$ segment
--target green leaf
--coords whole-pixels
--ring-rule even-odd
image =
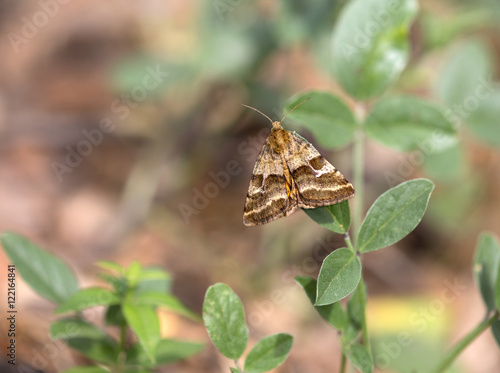
[[[375,105],[366,120],[364,127],[367,135],[387,146],[400,151],[411,151],[419,148],[425,153],[435,152],[446,148],[456,142],[455,130],[452,123],[447,119],[440,108],[423,99],[409,96],[396,96],[381,99]]]
[[[14,233],[4,233],[0,235],[0,240],[7,255],[16,268],[20,275],[33,290],[43,297],[57,304],[63,302],[76,292],[78,286],[76,278],[70,268],[58,258],[48,253],[37,246],[24,237]]]
[[[210,338],[219,351],[225,356],[231,359],[235,360],[241,357],[246,347],[248,340],[248,330],[245,322],[243,306],[238,296],[234,293],[230,287],[222,283],[218,283],[209,287],[206,293],[203,305],[203,319]]]
[[[494,293],[495,304],[496,310],[500,312],[500,262],[499,265],[497,269],[497,275],[495,287],[495,295]]]
[[[456,181],[458,179],[464,174],[464,165],[466,162],[463,150],[459,143],[452,145],[441,152],[432,152],[426,155],[424,162],[424,168],[428,175],[435,181],[450,182]]]
[[[95,361],[103,363],[114,363],[118,352],[118,346],[116,342],[104,332],[92,324],[86,322],[79,318],[66,318],[52,323],[50,329],[51,337],[56,340],[59,339],[64,340],[72,348],[78,351],[87,357]]]
[[[144,292],[134,297],[134,302],[139,304],[164,307],[168,310],[176,313],[190,318],[196,321],[201,321],[201,317],[186,307],[178,298],[171,294],[167,294],[156,292]]]
[[[183,341],[179,340],[171,339],[162,339],[158,344],[156,351],[156,359],[158,364],[168,364],[172,363],[176,361],[182,360],[197,354],[205,347],[205,344],[196,342]]]
[[[361,263],[358,256],[347,248],[340,248],[328,255],[324,260],[319,273],[317,287],[316,306],[327,305],[339,301],[354,291],[359,282],[361,275]]]
[[[476,110],[471,111],[466,123],[468,127],[475,136],[482,141],[491,146],[500,147],[500,132],[498,124],[498,119],[500,116],[500,89],[492,90],[491,85],[490,87],[489,96],[477,102],[479,102]],[[473,104],[471,107],[475,107]]]
[[[55,321],[51,324],[50,329],[50,334],[52,339],[62,339],[66,340],[74,338],[101,339],[108,337],[103,331],[94,325],[85,321],[80,318],[66,318]]]
[[[111,272],[114,272],[119,275],[124,275],[126,271],[124,267],[117,263],[109,261],[101,260],[103,261],[99,261],[96,263],[100,268],[105,269]]]
[[[68,346],[76,350],[86,357],[96,362],[107,364],[115,364],[118,353],[118,347],[116,343],[108,338],[97,339],[91,338],[73,338],[66,340]]]
[[[112,306],[108,307],[105,316],[105,323],[108,325],[120,326],[125,323],[125,320],[122,312],[122,308],[121,305],[110,305]]]
[[[78,367],[72,368],[68,370],[63,371],[63,373],[109,373],[109,370],[107,370],[103,368],[95,366],[86,366],[84,367]]]
[[[418,10],[418,3],[414,0],[353,0],[348,3],[341,14],[334,31],[332,40],[334,73],[344,89],[352,96],[358,99],[365,99],[380,94],[397,79],[407,63],[409,54],[409,48],[408,35],[411,23]]]
[[[448,186],[441,185],[441,187],[433,193],[433,200],[427,211],[428,216],[436,226],[442,230],[446,229],[450,233],[456,236],[466,236],[472,225],[476,226],[476,221],[474,218],[474,213],[478,207],[478,202],[484,198],[485,190],[485,181],[473,174],[472,177],[468,177],[457,183],[451,184]]]
[[[482,233],[479,239],[476,248],[473,269],[474,275],[484,301],[489,311],[494,310],[495,308],[495,289],[500,266],[500,247],[495,235],[488,233]]]
[[[487,7],[474,7],[462,12],[451,12],[445,15],[441,12],[436,12],[430,9],[430,12],[423,12],[419,17],[419,22],[421,29],[421,34],[420,36],[423,40],[423,49],[428,53],[429,49],[446,47],[451,44],[453,40],[463,34],[473,32],[483,27],[483,25],[489,23],[491,18],[490,11]]]
[[[350,212],[349,203],[347,200],[337,204],[310,209],[302,209],[306,214],[318,224],[337,233],[343,234],[348,231],[350,224]]]
[[[249,353],[245,360],[244,371],[251,373],[260,373],[269,371],[281,365],[286,359],[291,349],[293,342],[293,337],[288,334],[281,333],[265,337],[258,341]]]
[[[139,294],[145,292],[150,292],[169,293],[171,289],[172,278],[170,274],[161,268],[152,266],[152,267],[143,268],[139,275],[135,289],[135,294]]]
[[[374,363],[372,357],[365,346],[358,344],[353,344],[349,346],[346,352],[348,358],[355,367],[361,371],[361,373],[372,373],[374,368]]]
[[[328,92],[314,91],[299,93],[288,100],[284,108],[285,115],[293,108],[308,98],[311,99],[291,111],[288,117],[301,123],[306,128],[311,131],[318,143],[322,146],[329,148],[339,148],[347,144],[352,140],[355,131],[357,127],[355,118],[347,105],[339,98]]]
[[[88,288],[79,290],[59,306],[55,311],[55,313],[62,313],[72,311],[77,312],[89,308],[97,306],[118,304],[120,300],[117,295],[104,288],[97,287]]]
[[[492,333],[497,344],[500,348],[500,320],[497,320],[492,324],[491,329]]]
[[[488,81],[493,71],[492,69],[491,56],[487,48],[482,41],[474,40],[470,40],[459,47],[450,57],[438,75],[436,91],[438,96],[450,109],[453,114],[460,116],[462,111],[459,106],[463,107],[466,104],[470,105],[473,100],[479,100],[479,96],[485,95],[492,86]],[[470,103],[465,101],[472,100]],[[463,116],[462,120],[467,119]]]
[[[146,354],[151,361],[155,363],[155,352],[157,345],[160,340],[160,323],[157,314],[152,310],[150,306],[126,304],[123,307],[123,313],[127,322],[132,330],[136,334],[139,341]]]
[[[142,270],[142,265],[137,261],[133,261],[126,270],[125,273],[125,278],[127,279],[127,283],[132,287],[136,286],[139,280]]]
[[[121,276],[119,277],[112,276],[104,273],[100,273],[98,276],[112,286],[116,295],[120,297],[120,298],[124,298],[129,290],[129,286],[127,282],[126,278]]]
[[[373,204],[369,210],[361,226],[358,236],[357,248],[362,253],[379,249],[394,244],[410,233],[418,224],[424,215],[431,193],[434,188],[434,184],[429,179],[415,179],[403,183],[395,187],[390,189],[380,196]]]
[[[201,343],[171,339],[162,339],[158,342],[155,354],[156,363],[152,364],[141,345],[140,344],[136,344],[127,351],[127,363],[135,366],[135,364],[147,367],[152,367],[166,364],[170,364],[180,360],[183,360],[199,353],[203,349],[205,345]]]
[[[360,281],[356,289],[349,299],[347,306],[347,313],[349,317],[350,322],[356,331],[361,331],[366,323],[365,317],[366,301],[367,294],[366,293],[366,288],[364,282]]]
[[[242,372],[238,369],[233,367],[230,367],[230,369],[231,373],[240,373]]]
[[[323,306],[314,306],[315,309],[326,322],[338,330],[343,330],[347,323],[347,316],[339,302],[336,302],[331,304]],[[317,283],[315,279],[305,276],[298,276],[294,278],[298,284],[302,286],[312,305],[314,305],[316,297],[316,289]]]

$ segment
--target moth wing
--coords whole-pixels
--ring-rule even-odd
[[[243,221],[244,225],[249,226],[260,225],[290,214],[297,209],[297,201],[295,191],[290,189],[296,187],[292,184],[287,190],[287,182],[284,169],[285,163],[283,157],[272,151],[268,138],[262,148],[254,168],[248,191],[244,208]]]
[[[298,206],[302,208],[314,208],[339,203],[352,197],[355,192],[351,183],[331,164],[315,149],[313,145],[294,133],[291,133],[291,145],[285,153],[285,158],[286,162],[298,191]]]

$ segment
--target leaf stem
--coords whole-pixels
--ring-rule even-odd
[[[431,372],[436,373],[441,373],[445,371],[454,361],[469,344],[473,341],[483,332],[495,322],[499,317],[499,311],[496,311],[491,317],[486,319],[480,323],[451,349],[441,363]]]

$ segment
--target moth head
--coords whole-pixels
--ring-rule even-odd
[[[273,130],[282,128],[281,124],[286,117],[296,108],[304,103],[311,98],[309,96],[308,98],[299,103],[286,113],[284,117],[278,122],[279,121],[272,121],[268,116],[257,109],[247,105],[243,104],[240,104],[243,106],[251,109],[259,113],[265,117],[271,122]]]

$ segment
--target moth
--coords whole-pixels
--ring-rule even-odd
[[[272,129],[261,150],[253,170],[244,208],[243,221],[244,225],[249,226],[261,225],[291,214],[298,208],[309,209],[339,203],[352,197],[355,192],[352,184],[307,141],[295,133],[285,130],[281,125],[286,116],[305,101],[292,108],[280,121],[272,121],[269,117],[253,107],[242,105],[258,112],[267,118],[272,124]]]

